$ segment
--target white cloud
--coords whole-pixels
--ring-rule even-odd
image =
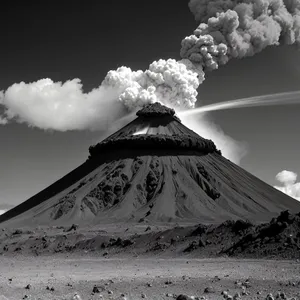
[[[276,179],[284,185],[282,186],[273,186],[277,189],[293,198],[300,201],[300,182],[296,182],[297,178],[297,174],[296,173],[291,171],[283,170],[276,175]]]
[[[277,180],[285,185],[291,185],[295,183],[297,179],[297,174],[291,171],[284,170],[280,172],[276,175],[276,178]]]
[[[4,125],[10,122],[26,123],[30,126],[45,129],[62,131],[73,130],[105,130],[115,121],[130,111],[134,111],[149,103],[160,102],[172,107],[176,107],[181,109],[194,108],[197,98],[197,88],[204,79],[204,74],[201,67],[197,69],[187,60],[177,61],[173,59],[161,60],[152,63],[146,71],[133,71],[129,68],[123,67],[109,71],[100,86],[87,93],[83,91],[81,80],[77,78],[64,82],[55,82],[48,78],[29,83],[22,82],[13,84],[5,91],[0,91],[0,125]]]
[[[46,129],[63,131],[70,130],[77,130],[105,128],[108,124],[117,119],[124,114],[124,105],[117,100],[119,93],[118,89],[105,86],[101,86],[88,93],[83,93],[81,81],[78,79],[69,80],[65,82],[54,82],[50,79],[42,79],[28,84],[23,82],[10,86],[5,92],[0,93],[0,108],[4,109],[4,115],[0,116],[0,124],[5,124],[10,120],[22,123],[26,123],[30,126]]]
[[[221,150],[223,156],[236,164],[240,164],[241,159],[246,155],[248,151],[248,145],[244,142],[234,140],[233,138],[225,134],[221,128],[217,125],[210,121],[206,114],[200,114],[198,115],[192,115],[184,117],[179,115],[183,124],[198,134],[202,137],[207,139],[211,139],[215,144],[218,149]]]

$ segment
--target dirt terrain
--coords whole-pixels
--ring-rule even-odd
[[[0,254],[11,256],[18,254],[29,256],[49,255],[61,253],[72,253],[76,254],[85,253],[97,257],[119,258],[124,257],[141,257],[150,258],[154,257],[165,258],[190,257],[197,258],[222,257],[281,259],[300,259],[300,213],[294,214],[284,211],[269,222],[257,225],[242,220],[232,221],[226,221],[219,225],[208,225],[200,224],[194,225],[174,224],[154,225],[142,223],[134,224],[118,224],[83,227],[77,225],[67,226],[38,227],[34,229],[18,228],[11,229],[1,228],[0,233]]]
[[[173,299],[182,294],[210,299],[223,299],[222,292],[226,291],[231,295],[239,293],[242,299],[264,299],[271,291],[275,296],[278,291],[282,291],[289,297],[300,297],[300,262],[294,261],[243,260],[229,259],[144,259],[118,259],[98,257],[91,257],[87,255],[63,255],[36,257],[26,257],[19,255],[12,257],[2,257],[0,261],[1,274],[0,279],[0,295],[6,296],[0,299],[74,299],[76,293],[83,299]]]
[[[175,299],[179,300],[214,299],[236,300],[241,299],[274,299],[269,293],[283,292],[276,299],[285,299],[300,296],[300,203],[263,182],[223,157],[212,141],[204,139],[183,125],[172,110],[160,105],[153,105],[138,112],[136,119],[100,143],[90,148],[90,156],[86,162],[47,188],[0,216],[0,300],[34,299],[38,300],[137,299]],[[182,294],[195,297],[190,299]]]
[[[221,291],[226,291],[231,295],[240,295],[242,299],[265,299],[270,292],[274,294],[281,290],[289,297],[300,296],[300,214],[294,215],[286,211],[268,223],[256,225],[243,221],[227,221],[219,225],[170,225],[128,224],[82,227],[75,225],[67,227],[62,226],[8,229],[3,228],[0,233],[0,294],[9,299],[55,299],[76,299],[75,292],[83,299],[165,299],[175,299],[181,294],[208,299],[222,299]]]

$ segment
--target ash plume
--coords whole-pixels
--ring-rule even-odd
[[[14,84],[5,91],[0,93],[0,124],[4,125],[13,121],[44,129],[64,131],[71,130],[106,130],[117,120],[149,103],[160,102],[179,111],[195,108],[198,93],[197,89],[205,78],[205,72],[215,70],[224,65],[232,58],[241,58],[254,55],[267,47],[281,44],[298,45],[300,40],[300,0],[258,0],[254,1],[246,0],[225,1],[221,0],[190,0],[189,7],[199,25],[191,35],[186,37],[182,40],[180,54],[182,59],[178,61],[173,59],[153,61],[147,70],[134,71],[125,66],[109,71],[100,86],[88,93],[83,92],[82,85],[80,79],[75,79],[64,82],[54,82],[48,78],[29,83],[22,82]]]
[[[109,71],[100,86],[88,93],[84,93],[80,79],[75,79],[64,82],[54,82],[48,78],[29,83],[22,82],[14,84],[0,94],[0,104],[4,109],[4,113],[0,118],[0,124],[6,124],[10,121],[14,121],[43,129],[49,129],[62,131],[71,130],[82,130],[87,129],[91,130],[102,129],[127,113],[138,109],[149,103],[160,102],[172,107],[187,108],[193,108],[197,100],[197,88],[204,79],[204,73],[194,68],[193,64],[187,60],[177,61],[173,59],[161,60],[152,63],[146,71],[133,71],[129,68],[124,66],[117,69]]]
[[[267,47],[270,46],[283,44],[288,45],[299,45],[300,37],[299,33],[300,23],[300,0],[258,0],[254,1],[246,0],[225,1],[221,0],[190,0],[189,5],[190,9],[195,16],[196,21],[200,24],[193,34],[182,40],[181,57],[191,60],[193,63],[200,64],[204,70],[215,70],[221,65],[226,64],[231,58],[242,58],[253,55],[260,52]]]

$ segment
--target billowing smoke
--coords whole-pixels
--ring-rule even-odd
[[[161,102],[168,106],[176,108],[194,108],[197,100],[197,89],[204,79],[204,73],[201,66],[197,69],[189,60],[185,59],[178,61],[171,59],[165,60],[161,59],[158,61],[154,61],[145,72],[141,71],[134,72],[130,68],[124,67],[119,68],[115,71],[109,71],[102,84],[104,86],[115,87],[121,91],[118,100],[123,103],[127,109],[132,110],[142,107],[147,104],[157,102]]]
[[[260,52],[268,46],[283,44],[291,45],[300,43],[300,4],[299,0],[257,0],[253,1],[247,0],[190,0],[189,6],[199,24],[193,35],[186,37],[182,42],[181,57],[191,60],[193,63],[200,64],[206,70],[215,70],[221,65],[225,64],[232,58],[241,58],[253,55]]]
[[[4,125],[13,121],[44,129],[65,131],[69,130],[98,129],[105,130],[116,120],[123,117],[145,105],[157,101],[179,110],[194,109],[197,99],[197,89],[205,78],[205,71],[216,70],[220,65],[224,65],[232,58],[241,58],[253,55],[261,51],[268,46],[283,44],[299,44],[300,38],[300,0],[243,0],[190,0],[189,6],[199,25],[192,35],[188,36],[182,40],[180,53],[182,60],[178,61],[171,59],[154,61],[146,71],[133,71],[127,67],[121,67],[108,73],[99,87],[88,93],[84,93],[79,79],[70,80],[64,83],[54,82],[50,79],[42,79],[32,83],[26,83],[22,82],[11,86],[4,92],[0,93],[0,124]],[[229,137],[222,135],[225,140]],[[233,144],[232,140],[226,144]]]
[[[82,85],[79,79],[70,80],[64,83],[58,82],[54,82],[50,79],[44,79],[31,83],[27,84],[23,82],[10,86],[0,100],[0,102],[5,108],[5,117],[2,118],[4,124],[11,120],[21,123],[26,123],[30,126],[46,129],[63,131],[70,130],[92,129],[103,128],[110,122],[119,117],[122,110],[125,110],[123,106],[115,100],[118,95],[118,90],[110,87],[100,87],[88,93],[82,92]],[[111,120],[108,120],[108,115]]]
[[[277,189],[295,199],[300,201],[300,182],[296,182],[297,178],[297,174],[291,171],[283,170],[276,175],[276,179],[283,185],[281,186],[273,186]]]
[[[171,59],[154,61],[146,71],[134,71],[126,67],[121,67],[108,73],[100,86],[88,93],[83,92],[80,79],[70,80],[64,83],[54,82],[50,79],[42,79],[32,83],[20,83],[11,85],[5,92],[0,94],[0,103],[5,108],[3,116],[0,116],[0,124],[5,124],[13,120],[17,122],[44,129],[50,129],[64,131],[68,130],[97,129],[102,129],[127,113],[150,103],[159,102],[172,107],[183,108],[193,108],[197,100],[197,88],[204,79],[204,73],[199,69],[195,69],[192,63],[187,60],[178,61]]]
[[[221,0],[190,0],[189,6],[199,25],[192,35],[188,36],[182,40],[180,53],[182,60],[178,61],[171,59],[154,61],[146,71],[133,71],[127,67],[121,67],[114,71],[110,70],[100,86],[89,93],[84,93],[79,79],[75,79],[62,83],[55,83],[48,79],[44,79],[27,84],[23,82],[13,85],[0,97],[4,112],[0,117],[0,124],[6,124],[10,121],[25,122],[30,125],[45,129],[63,130],[92,129],[99,129],[99,119],[105,117],[107,124],[126,112],[135,110],[149,103],[159,101],[178,110],[189,108],[194,108],[197,100],[197,89],[205,77],[204,71],[217,69],[220,65],[224,65],[232,58],[241,58],[253,55],[261,51],[268,46],[282,44],[298,44],[300,40],[300,0],[258,0],[254,1],[246,0],[225,1]]]

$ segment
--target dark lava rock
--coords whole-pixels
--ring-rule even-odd
[[[246,230],[247,229],[251,227],[253,227],[253,225],[250,221],[238,220],[233,224],[232,230],[236,233],[240,231]]]
[[[198,247],[198,243],[196,241],[192,241],[189,245],[184,251],[185,252],[190,252],[197,249]]]
[[[175,244],[176,240],[175,238],[171,238],[170,242],[171,244],[171,245]]]
[[[23,234],[23,230],[20,229],[16,229],[12,234],[12,235],[16,235]]]
[[[286,211],[282,211],[278,217],[277,216],[277,221],[280,222],[285,222],[289,224],[292,224],[295,218],[295,216],[291,214],[287,209]]]
[[[205,234],[207,231],[207,226],[202,224],[199,224],[197,228],[191,233],[191,236],[196,236]]]
[[[150,250],[151,251],[156,251],[161,250],[163,251],[167,249],[168,247],[169,246],[165,243],[161,243],[157,242]]]
[[[204,239],[200,238],[199,241],[198,245],[200,246],[198,247],[205,247],[206,245],[206,241],[205,243]]]
[[[94,286],[92,292],[95,293],[100,293],[100,289],[96,286]]]
[[[115,246],[122,247],[124,248],[129,246],[135,243],[129,239],[122,240],[119,236],[117,239],[112,238],[111,237],[110,242],[108,246],[110,247]],[[103,247],[101,248],[105,248],[103,242]]]
[[[122,241],[122,247],[126,247],[134,244],[134,242],[128,239],[126,239]]]
[[[215,293],[216,292],[214,288],[210,286],[208,288],[207,286],[204,290],[204,293]]]
[[[176,300],[193,300],[193,298],[186,295],[180,294],[181,295],[177,296]]]
[[[72,224],[70,228],[66,229],[65,232],[69,232],[73,230],[76,231],[78,229],[79,225],[75,224]]]

